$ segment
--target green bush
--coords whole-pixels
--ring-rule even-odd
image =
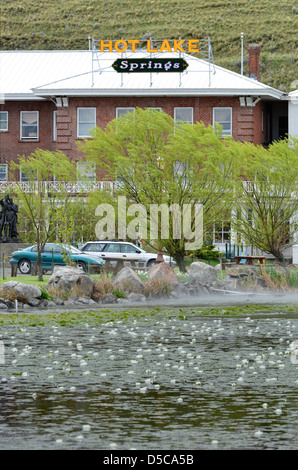
[[[121,290],[119,289],[114,289],[112,292],[113,295],[117,298],[127,298],[126,294]]]
[[[194,257],[197,258],[205,260],[218,260],[219,256],[223,256],[225,254],[223,253],[218,251],[215,246],[215,245],[210,244],[212,245],[203,245],[200,249],[195,251],[193,254]]]

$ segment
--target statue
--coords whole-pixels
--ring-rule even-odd
[[[17,228],[17,219],[18,205],[13,202],[12,197],[11,199],[7,193],[4,199],[0,200],[1,209],[0,218],[0,242],[5,243],[12,243],[19,242]],[[3,230],[5,232],[2,234]]]

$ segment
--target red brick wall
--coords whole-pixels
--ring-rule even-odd
[[[250,44],[247,48],[249,55],[249,76],[251,76],[256,77],[259,81],[260,77],[260,70],[259,59],[261,48],[258,44]]]
[[[116,107],[160,107],[174,118],[174,107],[193,107],[194,122],[202,122],[206,125],[213,125],[213,107],[232,107],[232,119],[233,139],[243,141],[249,141],[260,145],[266,140],[262,131],[262,112],[265,108],[264,102],[260,102],[254,107],[240,107],[239,97],[132,97],[105,97],[83,98],[69,98],[69,107],[56,107],[52,101],[43,102],[39,101],[31,102],[22,101],[16,102],[7,102],[0,105],[0,109],[9,112],[8,132],[0,132],[0,155],[2,163],[13,160],[19,155],[28,155],[38,148],[53,150],[59,149],[75,160],[82,158],[76,146],[77,138],[77,107],[97,107],[96,118],[98,127],[105,128],[109,121],[116,118]],[[39,141],[25,142],[20,140],[20,111],[31,111],[29,110],[39,111]],[[57,142],[53,141],[53,110],[57,110]]]
[[[53,111],[55,110],[55,106],[53,102],[48,102],[34,101],[30,102],[22,101],[11,101],[0,105],[0,111],[8,111],[8,132],[0,132],[0,163],[8,163],[13,160],[16,161],[18,156],[29,155],[38,148],[53,150],[55,149],[55,145],[52,134],[53,126]],[[20,139],[20,111],[39,111],[39,139],[36,141],[26,141]]]

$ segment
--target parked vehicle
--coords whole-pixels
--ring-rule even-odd
[[[87,254],[72,246],[61,245],[53,243],[46,243],[41,253],[42,269],[46,271],[51,270],[54,265],[60,265],[65,266],[69,261],[75,263],[78,268],[86,272],[90,266],[99,266],[104,265],[105,261],[100,258],[91,254]],[[23,274],[30,274],[32,265],[37,263],[37,244],[18,251],[13,252],[12,257],[10,260],[10,264],[18,266],[19,271]]]
[[[89,254],[96,255],[102,258],[123,258],[124,261],[136,260],[140,267],[141,266],[150,267],[156,263],[157,253],[149,253],[134,244],[130,242],[109,240],[99,240],[95,241],[91,241],[87,242],[80,248],[84,253]],[[171,264],[172,266],[176,266],[176,262],[171,257],[167,255],[163,255],[164,261]]]

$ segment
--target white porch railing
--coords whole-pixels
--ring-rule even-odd
[[[32,182],[0,181],[0,193],[5,193],[11,190],[16,190],[17,186],[21,187],[22,191],[30,193],[31,192],[68,192],[74,194],[84,193],[103,190],[108,191],[114,191],[116,187],[117,183],[112,181],[87,181],[65,182],[52,181]]]

